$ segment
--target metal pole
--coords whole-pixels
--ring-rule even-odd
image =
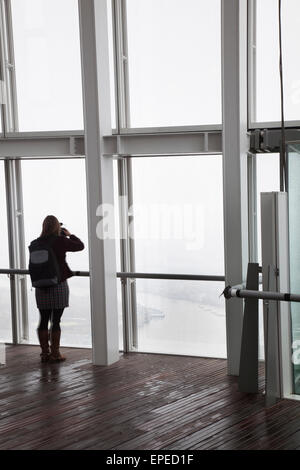
[[[229,287],[225,289],[224,294],[225,298],[228,299],[236,297],[239,298],[252,298],[264,300],[269,300],[289,302],[300,302],[300,295],[298,294],[287,293],[283,293],[264,291],[241,289],[237,287]]]

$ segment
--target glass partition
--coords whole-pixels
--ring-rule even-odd
[[[300,186],[299,182],[300,174],[300,143],[288,145],[288,166],[289,216],[289,228],[290,250],[290,291],[296,294],[300,294],[300,219],[299,215],[300,207]],[[300,347],[300,303],[292,302],[291,307],[292,335],[293,360],[294,382],[294,393],[300,395],[300,364],[298,351]]]

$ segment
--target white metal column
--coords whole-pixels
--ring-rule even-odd
[[[245,280],[248,260],[247,164],[247,151],[248,147],[247,130],[247,0],[222,0],[222,82],[223,104],[223,146],[224,216],[225,255],[225,267],[226,285],[236,285]],[[243,300],[235,299],[226,303],[227,344],[228,368],[228,373],[232,375],[238,375],[241,341],[243,313]]]
[[[111,117],[109,71],[109,58],[107,18],[107,5],[106,0],[79,0],[80,27],[85,125],[85,140],[87,175],[88,207],[89,238],[90,248],[90,273],[92,320],[93,363],[97,365],[109,365],[119,360],[117,294],[115,240],[110,239],[99,239],[96,232],[98,221],[97,208],[102,204],[113,204],[114,199],[113,188],[113,162],[111,158],[104,156],[104,141],[103,136],[111,134]]]

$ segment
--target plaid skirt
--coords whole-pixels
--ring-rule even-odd
[[[67,281],[64,281],[56,286],[45,288],[36,288],[35,294],[36,298],[37,308],[46,310],[49,309],[58,309],[65,308],[69,306],[69,287]]]

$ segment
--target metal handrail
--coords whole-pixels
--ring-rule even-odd
[[[240,298],[251,298],[265,300],[281,301],[292,302],[300,302],[300,294],[285,293],[266,291],[260,291],[245,289],[241,288],[241,286],[235,286],[233,287],[227,286],[223,293],[225,298],[228,300],[235,297]]]
[[[178,280],[201,281],[208,281],[225,282],[225,276],[201,275],[177,274],[150,273],[133,273],[117,272],[117,278],[124,279],[151,279],[174,280]],[[0,269],[0,274],[17,275],[28,275],[29,271],[26,269]],[[73,271],[73,276],[87,277],[91,274],[87,271]]]
[[[129,278],[136,279],[152,279],[175,280],[180,280],[201,281],[216,281],[225,282],[225,276],[201,275],[179,274],[149,273],[127,273],[117,273],[117,277],[125,279]]]
[[[0,274],[17,275],[29,275],[29,270],[25,269],[0,269]],[[87,271],[73,271],[73,275],[75,276],[86,277],[87,277],[91,274]]]

